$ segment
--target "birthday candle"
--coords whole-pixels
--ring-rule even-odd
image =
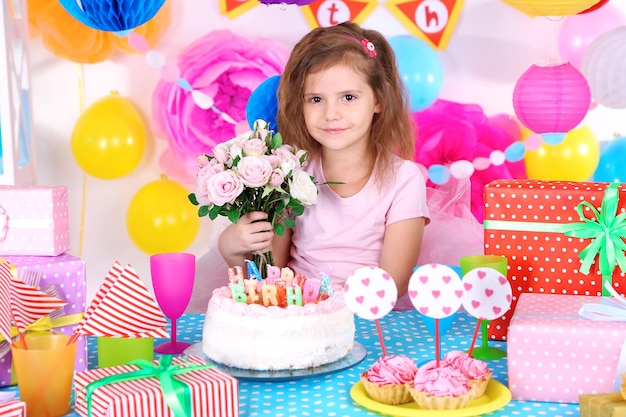
[[[294,305],[301,306],[303,305],[302,290],[299,286],[291,286],[286,288],[286,297],[287,305]]]
[[[311,278],[306,281],[303,291],[303,299],[305,303],[309,303],[316,302],[318,298],[319,294],[320,286],[320,280],[313,278]]]
[[[332,284],[330,278],[328,274],[324,273],[322,276],[320,288],[320,295],[328,297],[330,297],[333,295]]]
[[[287,306],[286,297],[286,283],[282,280],[275,280],[275,284],[277,291],[276,297],[278,302],[278,306],[283,308]]]
[[[241,266],[234,266],[236,267],[229,268],[228,270],[229,282],[235,284],[242,283],[243,279],[243,272]]]
[[[256,264],[252,261],[248,260],[246,260],[248,271],[248,279],[251,280],[257,279],[255,280],[261,281],[262,279],[261,275]]]
[[[259,299],[259,295],[258,297],[256,290],[257,285],[257,281],[252,279],[249,279],[244,281],[250,304],[254,304],[255,302],[256,304]]]
[[[281,275],[280,268],[276,266],[268,265],[267,266],[267,278],[266,280],[268,284],[273,285],[276,279],[280,279]]]
[[[285,267],[281,269],[281,280],[285,281],[288,285],[290,285],[294,277],[294,271],[287,267]]]
[[[267,284],[262,286],[262,295],[263,305],[266,306],[273,305],[271,306],[276,306],[278,305],[278,301],[276,297],[277,293],[277,290],[275,285],[269,285]]]
[[[236,301],[237,302],[243,302],[243,303],[247,302],[247,297],[244,290],[244,285],[241,283],[231,283],[230,286],[231,295],[232,299]]]
[[[300,286],[301,288],[304,287],[305,281],[306,283],[307,278],[306,276],[300,273],[296,273],[294,278],[295,284],[296,285]]]

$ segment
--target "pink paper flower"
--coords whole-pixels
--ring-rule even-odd
[[[213,99],[214,107],[204,110],[197,105],[192,96],[192,92],[174,83],[161,80],[154,90],[152,101],[152,116],[155,135],[168,141],[168,149],[161,159],[161,167],[170,175],[185,183],[192,184],[198,166],[197,155],[210,152],[212,148],[236,135],[237,124],[247,124],[245,112],[248,99],[253,90],[269,77],[281,74],[289,54],[286,48],[274,40],[261,38],[253,40],[237,35],[225,29],[211,32],[196,41],[179,55],[177,65],[180,71],[180,79],[187,81],[194,91],[198,91]]]
[[[427,109],[412,114],[416,126],[415,161],[421,163],[427,168],[435,164],[447,165],[455,161],[464,160],[472,161],[479,157],[489,158],[490,153],[494,150],[504,151],[510,144],[521,139],[521,130],[505,129],[496,119],[487,117],[480,106],[475,104],[464,104],[441,100],[437,101]],[[524,161],[514,163],[508,161],[499,166],[491,165],[483,170],[476,170],[471,177],[471,211],[478,221],[482,223],[484,215],[483,200],[483,186],[496,179],[527,178]],[[439,188],[440,187],[428,180],[428,187]]]

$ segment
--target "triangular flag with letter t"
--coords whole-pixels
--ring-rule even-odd
[[[330,27],[346,21],[351,21],[360,25],[365,19],[377,7],[378,2],[374,0],[317,0],[301,7],[307,21],[312,29],[319,27]]]

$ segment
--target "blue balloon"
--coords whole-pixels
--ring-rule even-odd
[[[70,15],[83,24],[92,28],[103,31],[118,32],[126,31],[137,27],[147,22],[152,19],[164,4],[166,0],[81,0],[80,2],[76,0],[59,0],[60,4]]]
[[[624,155],[626,155],[626,137],[618,137],[611,141],[602,149],[598,164],[593,176],[593,180],[597,182],[612,182],[616,181],[621,182],[626,182],[626,163],[624,163]]]
[[[246,106],[246,119],[251,129],[253,129],[255,120],[261,119],[268,123],[270,130],[277,131],[277,124],[276,120],[278,108],[277,91],[280,80],[280,74],[269,78],[262,82],[251,94]]]
[[[436,52],[424,41],[409,35],[401,35],[390,38],[389,42],[395,53],[399,72],[409,94],[409,102],[411,111],[414,112],[423,110],[429,107],[436,101],[440,94],[443,83],[443,68],[440,60]]]

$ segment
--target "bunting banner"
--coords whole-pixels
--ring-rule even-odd
[[[427,42],[432,48],[442,50],[446,48],[449,41],[455,28],[463,7],[464,0],[389,0],[386,4],[387,9],[415,36]]]
[[[220,14],[225,15],[232,20],[236,18],[260,4],[262,4],[257,0],[220,0]]]
[[[306,5],[301,7],[304,15],[311,29],[319,27],[329,27],[348,20],[360,24],[366,19],[378,5],[377,1],[365,0],[316,0]]]

